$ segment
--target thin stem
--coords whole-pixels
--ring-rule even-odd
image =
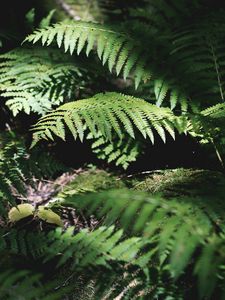
[[[217,76],[217,80],[220,92],[221,98],[224,102],[224,96],[222,86],[220,75],[219,70],[219,65],[217,61],[217,58],[215,53],[214,48],[210,42],[210,46],[213,58],[215,68]]]
[[[223,160],[221,155],[216,144],[215,143],[213,139],[211,139],[211,142],[214,147],[217,157],[221,165],[223,170],[225,170],[225,168]]]

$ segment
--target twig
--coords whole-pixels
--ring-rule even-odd
[[[75,20],[77,21],[82,19],[80,17],[74,9],[63,0],[55,0],[56,4],[60,6],[63,11],[70,17],[74,20]]]

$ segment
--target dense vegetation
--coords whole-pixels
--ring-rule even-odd
[[[13,0],[8,2],[0,14],[0,90],[1,104],[0,137],[0,300],[61,299],[117,299],[225,299],[225,179],[224,175],[225,115],[225,6],[211,0],[140,0],[136,1],[94,0],[33,0],[28,3]]]

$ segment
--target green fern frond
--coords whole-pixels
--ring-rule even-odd
[[[137,88],[141,80],[148,80],[151,76],[151,72],[144,69],[147,64],[146,57],[138,47],[136,42],[130,37],[123,33],[118,32],[110,28],[98,24],[79,21],[74,23],[64,22],[60,23],[48,28],[36,31],[34,33],[27,37],[26,41],[35,43],[41,39],[42,45],[48,46],[55,41],[59,47],[64,47],[65,52],[69,51],[72,55],[75,50],[78,55],[84,50],[88,56],[92,49],[96,48],[98,56],[104,66],[107,62],[110,72],[115,68],[117,75],[123,72],[123,77],[126,79],[131,72],[135,72],[135,82]]]
[[[67,263],[68,261],[72,262],[73,266],[72,268],[78,267],[81,269],[86,267],[101,266],[110,267],[110,262],[114,260],[120,262],[130,262],[140,250],[143,244],[140,238],[135,238],[135,237],[123,240],[122,238],[123,234],[123,230],[115,231],[113,226],[109,227],[101,227],[91,232],[87,229],[83,229],[78,233],[74,234],[75,228],[70,226],[64,233],[64,230],[58,230],[52,231],[47,234],[43,233],[12,230],[7,234],[3,235],[3,239],[1,236],[2,244],[11,253],[25,255],[31,255],[34,257],[41,257],[45,262],[57,256],[59,257],[57,267]],[[58,254],[63,253],[63,255]]]
[[[190,119],[188,127],[189,127],[189,133],[195,137],[198,137],[202,143],[217,143],[219,142],[222,146],[225,132],[224,126],[225,122],[225,107],[224,103],[221,103],[214,105],[207,108],[207,109],[203,110],[198,114],[194,115],[190,114]]]
[[[156,71],[158,62],[151,58],[155,54],[155,49],[151,49],[149,54],[143,46],[143,41],[137,39],[129,33],[117,31],[109,27],[97,24],[79,21],[74,23],[64,22],[55,25],[42,30],[39,30],[28,36],[25,41],[36,43],[41,39],[42,45],[48,46],[54,42],[57,43],[59,48],[63,47],[66,53],[69,50],[72,55],[75,51],[78,55],[84,50],[88,56],[91,50],[96,49],[97,54],[103,65],[107,64],[110,72],[115,71],[118,77],[121,73],[126,80],[129,75],[133,75],[136,89],[140,83],[148,81],[152,76],[156,76],[155,87],[155,91],[156,101],[158,105],[161,105],[166,95],[177,94],[176,101],[173,100],[171,105],[172,109],[178,103],[182,103],[182,110],[186,110],[188,98],[182,90],[181,88],[177,88],[173,78],[165,79],[163,72]],[[160,82],[164,82],[163,91],[159,86]]]
[[[197,102],[201,103],[203,98],[205,99],[202,106],[206,107],[224,99],[224,57],[223,53],[224,43],[224,24],[223,13],[221,12],[216,13],[213,11],[206,14],[203,14],[192,23],[181,22],[176,25],[172,34],[171,35],[172,46],[170,51],[171,61],[177,61],[178,65],[177,70],[182,76],[190,91],[189,95],[197,104]]]
[[[134,281],[138,284],[129,288],[129,294],[135,295],[137,288],[143,293],[146,289],[147,294],[149,294],[148,288],[151,284],[142,270],[142,266],[139,262],[141,256],[147,263],[151,257],[146,257],[142,250],[148,244],[139,237],[125,237],[122,230],[116,230],[114,226],[108,227],[103,226],[91,231],[84,229],[75,234],[76,228],[71,227],[66,230],[59,230],[51,231],[47,234],[38,232],[30,232],[23,230],[11,230],[8,234],[0,235],[1,243],[5,247],[1,247],[1,251],[7,250],[8,254],[18,254],[23,257],[31,256],[37,258],[45,264],[49,262],[53,264],[56,273],[59,268],[61,269],[69,266],[71,273],[75,275],[76,280],[73,284],[73,288],[76,287],[79,276],[86,276],[87,270],[96,284],[95,294],[97,298],[109,292],[109,285],[105,284],[111,281],[112,285],[117,285],[117,289],[113,288],[110,292],[111,295],[118,294],[123,291],[125,286]],[[160,290],[161,283],[159,282],[160,274],[156,277],[156,273],[153,279],[155,283],[160,285],[156,288]],[[168,290],[174,285],[168,276]],[[59,289],[59,292],[63,293],[65,289]],[[42,246],[41,252],[37,251]],[[72,288],[71,284],[67,287]],[[118,271],[115,273],[114,268]],[[36,253],[40,254],[37,257]],[[155,269],[154,272],[159,272]],[[125,277],[126,272],[129,272]],[[135,270],[134,274],[131,273]]]
[[[0,172],[1,184],[7,186],[7,193],[5,194],[6,198],[11,198],[13,191],[15,195],[15,193],[24,194],[26,190],[25,187],[25,183],[31,174],[31,168],[29,169],[29,155],[25,146],[22,140],[17,140],[15,136],[12,138],[2,136],[3,142],[2,149],[0,149]],[[37,166],[34,166],[33,170],[32,170],[35,175],[35,167],[37,170]],[[5,137],[5,142],[4,140]]]
[[[16,141],[11,141],[5,144],[0,151],[0,188],[6,198],[6,199],[14,201],[14,197],[12,195],[13,190],[23,194],[25,193],[25,187],[24,183],[26,179],[26,177],[24,173],[24,169],[22,165],[22,161],[26,159],[27,154],[24,147],[20,143]]]
[[[34,274],[26,270],[22,271],[15,270],[17,269],[14,269],[3,272],[1,270],[0,276],[0,280],[1,284],[0,289],[0,296],[2,300],[9,300],[20,299],[33,300],[37,299],[50,300],[57,300],[62,299],[61,297],[66,294],[66,290],[60,291],[54,291],[54,284],[42,284],[41,280],[43,276],[39,274]]]
[[[129,96],[116,93],[107,93],[103,94],[98,94],[91,98],[65,104],[41,119],[33,128],[33,144],[36,144],[40,139],[53,140],[53,136],[56,135],[65,141],[66,126],[70,131],[76,140],[77,136],[82,141],[87,128],[95,137],[100,132],[106,139],[111,140],[113,132],[122,138],[125,130],[130,136],[134,138],[134,129],[136,128],[142,134],[144,138],[149,138],[154,144],[154,135],[153,130],[157,132],[163,141],[165,142],[166,137],[165,133],[167,132],[175,139],[174,124],[179,125],[175,122],[176,118],[172,112],[172,111],[166,108],[160,108],[154,105],[148,103],[141,99],[139,99]]]
[[[155,100],[159,106],[166,101],[170,101],[172,109],[180,102],[182,111],[186,111],[189,104],[194,111],[200,106],[205,107],[211,103],[217,103],[219,98],[224,99],[224,66],[223,43],[223,31],[224,27],[223,12],[217,13],[203,14],[199,5],[188,5],[184,3],[177,5],[174,0],[171,6],[164,0],[156,4],[151,2],[147,27],[142,23],[138,24],[130,22],[124,24],[124,29],[80,21],[76,22],[63,22],[35,32],[27,37],[26,41],[35,43],[41,39],[43,45],[48,45],[55,43],[66,51],[70,50],[71,55],[75,52],[79,54],[84,50],[88,56],[91,50],[95,49],[103,65],[107,64],[110,71],[115,71],[117,75],[122,74],[124,79],[133,74],[136,89],[141,82],[146,82],[153,76],[154,81]],[[192,10],[196,12],[200,9],[201,17],[194,20],[191,25],[186,17],[187,13],[191,14]]]
[[[75,96],[76,90],[84,85],[83,78],[85,72],[81,67],[77,67],[74,60],[65,55],[61,55],[58,51],[53,49],[49,51],[45,49],[16,49],[4,54],[0,55],[0,92],[1,96],[7,99],[6,103],[15,116],[21,111],[23,111],[28,114],[32,111],[42,115],[44,114],[55,106],[59,105],[62,101],[70,99]]]
[[[105,160],[109,163],[115,163],[116,166],[120,166],[124,169],[127,169],[128,166],[137,159],[141,152],[141,146],[140,142],[133,139],[129,136],[123,135],[122,139],[118,139],[117,137],[112,138],[111,142],[106,139],[101,133],[98,133],[97,136],[93,136],[90,132],[87,136],[87,140],[88,139],[92,140],[92,146],[91,146],[93,153],[95,153],[99,159]]]
[[[221,103],[217,104],[213,106],[209,107],[201,112],[202,115],[207,117],[208,116],[212,118],[225,118],[225,105],[224,103]]]
[[[59,173],[68,169],[61,163],[60,163],[48,152],[42,148],[37,147],[32,151],[28,151],[22,139],[18,139],[18,137],[11,132],[10,134],[2,134],[1,137],[2,143],[0,151],[0,196],[1,200],[0,209],[2,216],[6,216],[6,211],[9,204],[15,206],[17,197],[21,196],[25,197],[27,193],[27,184],[33,184],[31,178],[41,179],[46,178],[50,178]]]
[[[157,253],[161,265],[167,266],[174,278],[178,278],[184,275],[185,271],[191,260],[195,257],[192,270],[197,276],[199,280],[199,290],[202,294],[201,297],[209,297],[218,284],[217,278],[221,272],[221,266],[225,263],[224,248],[225,244],[223,214],[225,213],[222,205],[219,212],[215,203],[215,210],[219,216],[211,219],[212,214],[208,215],[208,210],[213,211],[211,199],[174,199],[170,201],[146,194],[140,194],[129,191],[123,191],[119,190],[105,192],[98,194],[87,194],[81,197],[72,196],[65,199],[63,205],[73,206],[84,211],[85,209],[87,215],[95,213],[99,218],[105,217],[104,224],[110,225],[119,222],[120,226],[130,234],[141,235],[142,239],[151,241],[156,244],[152,246],[150,252],[136,259],[141,267],[145,267],[149,259],[154,257],[154,248]],[[218,262],[213,270],[209,267],[214,259]],[[195,255],[197,249],[201,249],[197,258]],[[211,276],[204,276],[205,272]],[[218,201],[221,205],[221,200],[219,197]],[[207,266],[204,264],[207,260]],[[218,242],[220,246],[218,249]]]

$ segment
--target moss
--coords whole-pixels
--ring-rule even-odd
[[[204,170],[185,169],[179,168],[181,169],[164,170],[155,172],[150,175],[146,176],[144,179],[136,178],[132,180],[132,187],[136,190],[141,190],[149,192],[153,194],[158,193],[168,197],[179,196],[195,196],[206,195],[208,196],[217,194],[218,195],[223,195],[225,190],[225,177],[222,173],[214,171]]]
[[[102,190],[110,189],[115,188],[121,188],[125,186],[124,183],[115,176],[103,170],[95,169],[97,170],[87,170],[79,174],[73,181],[66,185],[66,186],[62,192],[57,196],[61,197],[65,197],[65,196],[77,194],[85,192],[94,192]]]

